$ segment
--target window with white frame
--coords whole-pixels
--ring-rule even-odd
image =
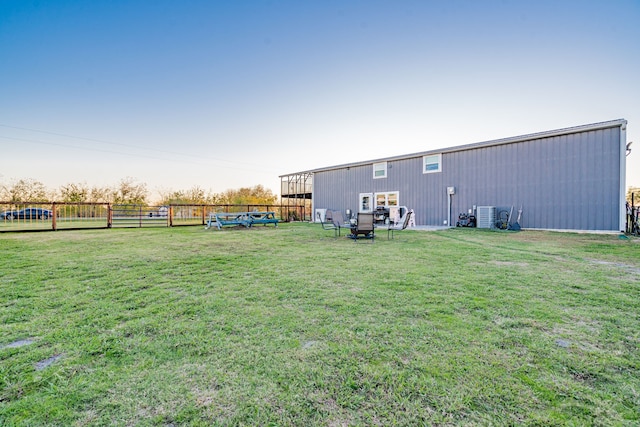
[[[436,154],[423,157],[423,173],[434,173],[442,171],[442,154]]]
[[[399,192],[395,191],[396,192],[385,192],[375,193],[375,197],[376,207],[383,206],[383,207],[398,206],[399,204]]]
[[[373,194],[371,193],[360,193],[359,196],[359,212],[364,213],[369,213],[373,211]]]
[[[383,178],[387,178],[387,162],[381,162],[377,163],[373,163],[373,178],[376,179]]]

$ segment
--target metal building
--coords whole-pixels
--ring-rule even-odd
[[[288,181],[302,175],[312,177],[312,212],[324,209],[350,210],[354,212],[373,211],[380,206],[404,206],[414,210],[416,225],[455,225],[459,213],[466,213],[485,206],[523,211],[519,225],[523,228],[561,230],[620,231],[625,229],[626,119],[610,121],[442,149],[328,167],[281,176],[281,180]]]

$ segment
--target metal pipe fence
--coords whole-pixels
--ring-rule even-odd
[[[205,225],[212,213],[224,213],[263,211],[275,212],[276,217],[282,221],[304,220],[311,214],[303,207],[294,207],[279,205],[244,204],[240,205],[172,204],[160,206],[82,202],[0,202],[0,232],[31,231],[52,231],[68,229],[92,229],[160,227],[193,226]]]

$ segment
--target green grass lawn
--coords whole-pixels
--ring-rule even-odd
[[[516,233],[461,229],[434,232],[404,231],[388,242],[383,234],[372,244],[337,237],[315,224],[283,224],[277,228],[206,230],[200,227],[68,231],[64,232],[0,234],[0,425],[159,425],[343,426],[360,425],[639,425],[640,417],[640,240],[608,235],[531,232]]]

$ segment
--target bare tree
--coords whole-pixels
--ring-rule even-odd
[[[240,205],[244,204],[261,205],[266,205],[275,204],[277,200],[277,196],[273,194],[271,190],[265,188],[260,184],[250,188],[246,187],[234,190],[228,190],[216,196],[219,204],[233,204]]]
[[[88,197],[88,201],[96,203],[108,203],[112,201],[112,195],[114,192],[114,190],[108,187],[100,187],[94,186],[89,190]]]
[[[626,199],[630,204],[632,200],[632,193],[634,196],[634,205],[638,206],[639,204],[640,206],[640,187],[637,187],[631,186],[627,188]]]
[[[203,189],[196,185],[188,190],[187,189],[186,195],[188,200],[189,199],[191,203],[200,204],[206,204],[208,197],[206,193]]]
[[[84,202],[88,201],[90,191],[86,183],[70,183],[60,187],[58,191],[60,195],[61,201],[66,202]]]
[[[40,201],[47,201],[49,198],[49,192],[42,182],[32,179],[21,179],[16,182],[2,187],[2,199],[13,202]]]
[[[180,190],[176,191],[170,190],[165,190],[160,192],[160,199],[159,203],[163,205],[172,204],[214,204],[214,196],[197,185],[187,190]]]
[[[113,197],[112,202],[118,204],[146,204],[148,193],[147,187],[145,183],[136,183],[134,179],[130,177],[128,177],[121,180],[118,186],[113,191],[112,195]]]

